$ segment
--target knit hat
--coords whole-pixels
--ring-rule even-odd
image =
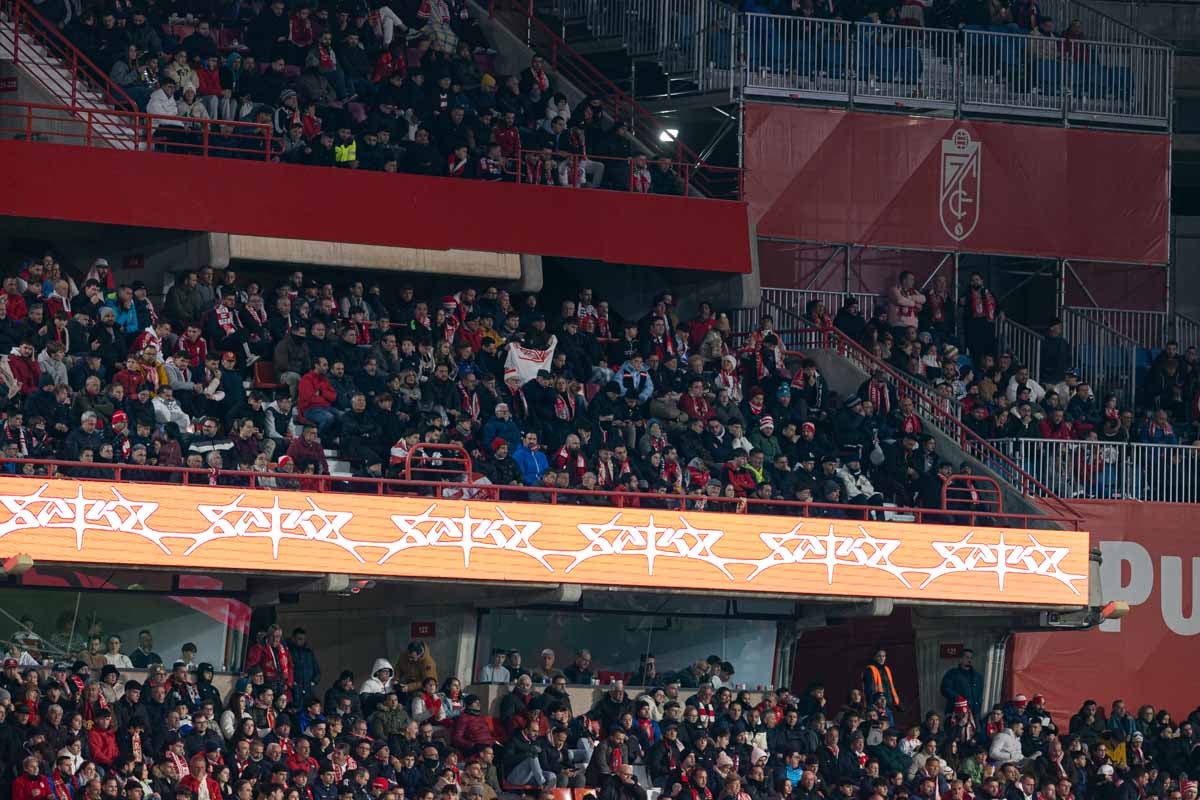
[[[760,429],[764,429],[769,427],[773,428],[775,423],[772,417],[768,415],[764,415],[760,420],[759,425]]]
[[[285,454],[285,455],[280,456],[277,463],[277,467],[282,468],[289,465],[292,465],[294,462],[293,458]]]
[[[1027,703],[1027,697],[1023,694],[1017,694],[1013,700],[1013,704],[1018,707],[1024,707]]]
[[[778,389],[776,393],[776,397],[778,398],[791,397],[791,388],[786,384],[782,384]]]
[[[111,423],[114,424],[127,422],[128,418],[127,414],[123,411],[116,411],[111,418]]]
[[[497,83],[496,78],[489,73],[486,73],[481,76],[480,82],[481,86],[490,87],[494,87]]]
[[[806,430],[815,433],[816,431],[816,427],[814,423],[810,422],[804,422],[801,426],[801,430],[802,432]]]
[[[509,443],[502,437],[496,437],[490,442],[491,449],[493,453],[497,452],[501,446],[505,446]]]
[[[955,700],[954,705],[955,710],[961,711],[965,711],[969,709],[969,704],[967,700],[962,696],[958,696]]]

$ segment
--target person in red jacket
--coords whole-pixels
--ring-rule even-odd
[[[247,655],[246,668],[262,667],[266,683],[275,687],[277,692],[290,692],[294,682],[293,667],[290,652],[283,642],[283,632],[279,625],[273,624],[267,629],[265,638],[250,647]]]
[[[97,711],[93,727],[88,732],[88,742],[91,759],[106,770],[112,767],[119,754],[115,730],[112,726],[112,711],[106,708]]]
[[[179,788],[189,790],[193,798],[197,800],[220,800],[222,796],[220,785],[208,772],[208,762],[203,752],[194,754],[189,761],[189,773],[179,781]]]
[[[715,417],[715,410],[705,395],[705,380],[699,376],[691,379],[687,392],[679,401],[680,409],[693,419],[709,420]]]
[[[757,484],[753,474],[746,468],[747,456],[745,450],[734,450],[734,457],[726,464],[725,475],[725,484],[733,486],[736,497],[747,497],[755,491]]]
[[[334,408],[337,398],[337,393],[327,376],[329,368],[328,359],[318,356],[313,363],[313,368],[300,379],[298,386],[298,396],[297,405],[301,415],[317,425],[322,438],[338,420],[338,411]]]
[[[485,746],[497,744],[496,740],[488,726],[486,718],[482,713],[480,697],[474,695],[468,695],[463,698],[464,708],[462,713],[456,718],[452,734],[452,746],[465,754],[474,753]]]
[[[41,369],[36,360],[32,342],[22,341],[18,347],[17,352],[8,357],[9,366],[15,379],[20,382],[20,390],[23,395],[30,395],[38,389],[41,373]]]
[[[1073,428],[1070,422],[1065,420],[1063,408],[1054,408],[1048,417],[1042,420],[1039,425],[1040,437],[1044,439],[1065,440],[1071,440],[1075,438]]]
[[[28,756],[22,762],[22,773],[13,782],[11,789],[11,800],[50,800],[53,796],[53,790],[47,776],[40,773],[39,762],[35,756]]]

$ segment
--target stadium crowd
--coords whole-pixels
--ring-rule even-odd
[[[873,321],[864,319],[857,299],[850,296],[832,318],[821,300],[812,302],[806,310],[807,322],[841,330],[891,367],[930,386],[938,395],[961,404],[962,421],[984,439],[1027,439],[1084,440],[1114,443],[1195,444],[1200,413],[1200,355],[1194,346],[1182,351],[1173,340],[1157,353],[1142,383],[1138,408],[1121,407],[1115,394],[1096,395],[1091,382],[1073,365],[1073,346],[1063,338],[1062,320],[1052,320],[1041,345],[1040,375],[1034,375],[997,339],[996,324],[1004,312],[979,273],[971,275],[968,286],[956,303],[943,276],[936,276],[927,289],[916,289],[913,273],[903,272],[887,294],[886,302],[877,304]]]
[[[557,86],[550,65],[537,54],[520,73],[495,76],[487,44],[462,0],[423,0],[390,6],[386,3],[287,4],[282,0],[261,4],[147,3],[81,3],[76,0],[45,0],[36,7],[144,111],[172,118],[155,120],[155,137],[161,149],[187,153],[204,143],[214,154],[323,166],[574,187],[600,187],[645,193],[682,194],[685,186],[668,156],[648,158],[635,141],[628,122],[605,116],[602,99],[593,96],[571,106]],[[236,123],[271,125],[270,139],[261,130]],[[221,123],[202,135],[202,119]]]
[[[492,709],[466,690],[471,681],[441,673],[425,642],[413,641],[395,661],[377,658],[366,676],[348,669],[324,674],[303,628],[286,640],[278,624],[269,626],[249,649],[243,674],[227,695],[216,688],[213,665],[188,644],[169,668],[155,650],[152,630],[141,630],[137,648],[125,655],[120,637],[90,629],[87,637],[69,630],[54,641],[75,652],[69,659],[36,666],[48,643],[24,627],[11,639],[0,682],[0,785],[12,800],[444,800],[526,795],[551,800],[563,789],[603,800],[894,800],[1076,800],[1196,800],[1195,771],[1200,768],[1199,710],[1177,722],[1168,711],[1114,700],[1107,711],[1090,699],[1068,720],[1054,720],[1040,696],[1019,695],[989,708],[983,706],[983,680],[968,649],[941,680],[942,702],[922,715],[898,691],[885,648],[877,650],[841,704],[815,682],[799,694],[769,690],[754,697],[732,681],[736,668],[716,656],[661,673],[652,654],[644,654],[629,684],[615,678],[591,707],[575,707],[568,686],[599,684],[589,651],[581,650],[560,669],[554,649],[543,649],[534,668],[525,667],[519,651],[497,650],[477,680],[509,687]]]
[[[1138,453],[1140,468],[1123,445],[1197,445],[1200,440],[1200,357],[1195,346],[1183,349],[1173,340],[1157,351],[1138,380],[1137,407],[1121,404],[1117,395],[1102,388],[1099,395],[1085,373],[1074,365],[1077,349],[1063,337],[1062,320],[1052,320],[1040,342],[1040,368],[1037,375],[1005,348],[996,331],[1004,310],[978,273],[971,275],[967,288],[956,302],[942,276],[935,276],[926,288],[917,289],[913,273],[903,272],[874,308],[874,319],[865,319],[854,296],[850,296],[832,318],[821,300],[814,300],[806,307],[804,324],[839,331],[856,341],[898,374],[922,387],[980,438],[989,441],[1058,494],[1110,498],[1126,495],[1139,499],[1182,503],[1192,496],[1189,485],[1200,451]],[[980,455],[1002,472],[1005,467],[981,450]],[[1038,447],[1039,440],[1055,444]]]
[[[399,476],[410,451],[422,444],[423,465],[439,459],[438,445],[462,445],[487,483],[538,488],[504,495],[546,500],[545,490],[571,488],[617,492],[616,503],[655,506],[686,494],[689,505],[766,512],[846,515],[843,504],[879,506],[886,501],[941,509],[943,483],[956,466],[941,460],[915,412],[879,373],[843,402],[833,395],[813,360],[786,356],[769,318],[748,336],[734,337],[728,316],[701,300],[693,317],[680,318],[673,294],[661,293],[645,313],[622,319],[588,287],[544,311],[536,294],[515,298],[493,286],[468,287],[439,298],[417,297],[411,284],[394,289],[353,279],[342,288],[295,271],[275,286],[243,279],[232,269],[182,273],[159,303],[142,283],[118,284],[105,259],[97,259],[77,285],[49,254],[5,279],[0,329],[4,470],[39,475],[48,468],[21,459],[62,459],[84,463],[63,468],[75,478],[113,478],[119,463],[123,480],[180,480],[179,474],[140,470],[142,464],[211,470],[211,483],[247,485],[249,476],[217,474],[220,469],[257,472],[257,485],[373,491],[374,486],[328,480],[330,450],[358,477]],[[537,370],[525,376],[506,366],[512,348],[541,355]],[[562,495],[558,501],[609,504],[612,496]],[[826,510],[766,502],[780,500],[835,504]],[[662,499],[621,496],[637,492],[663,495]]]

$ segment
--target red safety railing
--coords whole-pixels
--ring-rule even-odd
[[[935,394],[932,389],[897,370],[836,329],[826,330],[809,327],[796,327],[775,330],[791,355],[802,356],[805,350],[817,349],[833,351],[869,375],[878,370],[884,372],[896,390],[898,398],[912,400],[916,412],[954,442],[966,453],[999,474],[1024,496],[1036,498],[1053,507],[1056,513],[1069,517],[1078,517],[1077,513],[1071,506],[1023,468],[961,422],[946,399]],[[805,321],[792,312],[774,307],[765,309],[763,313],[788,324]]]
[[[21,478],[24,465],[46,468],[44,474],[28,476],[130,483],[170,483],[187,486],[226,486],[288,491],[360,493],[391,496],[438,497],[469,500],[632,507],[731,513],[776,514],[786,516],[888,521],[886,517],[899,521],[935,524],[1022,528],[1064,527],[1078,531],[1081,520],[1076,514],[1050,514],[1036,515],[1005,512],[1000,504],[980,503],[970,508],[887,507],[738,497],[690,495],[612,490],[601,491],[540,486],[500,485],[468,480],[410,480],[379,477],[356,477],[273,471],[248,471],[71,461],[54,459],[0,459],[0,473]]]
[[[0,0],[0,11],[12,27],[12,62],[21,67],[54,96],[69,101],[65,104],[73,107],[84,105],[93,99],[87,95],[93,95],[97,104],[125,110],[137,110],[137,105],[124,90],[109,77],[108,70],[96,65],[50,21],[44,18],[28,0]],[[0,36],[7,36],[7,29],[2,29]]]
[[[414,464],[421,473],[428,476],[432,473],[436,475],[443,474],[453,476],[465,474],[470,475],[473,471],[472,460],[469,453],[462,445],[455,443],[428,443],[418,442],[404,456],[404,476],[407,481],[412,479]],[[427,452],[432,455],[420,455]]]
[[[278,155],[271,125],[247,122],[236,122],[149,114],[145,112],[56,106],[48,104],[0,101],[0,138],[147,152],[160,152],[269,161]]]
[[[628,120],[637,139],[654,152],[670,146],[675,161],[690,164],[691,185],[708,197],[728,199],[742,199],[744,171],[734,168],[720,168],[707,164],[696,152],[670,133],[661,120],[638,103],[572,47],[557,33],[536,16],[534,0],[488,0],[489,16],[501,22],[547,60],[552,70],[589,96],[601,99],[608,114],[615,120]]]

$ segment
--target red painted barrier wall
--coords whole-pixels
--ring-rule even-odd
[[[1166,136],[855,112],[757,103],[746,105],[746,192],[758,236],[800,241],[1163,264],[1168,260],[1170,138]]]
[[[1099,631],[1016,634],[1011,647],[1011,692],[1043,693],[1058,725],[1063,726],[1087,698],[1105,705],[1120,697],[1132,709],[1147,703],[1169,710],[1176,719],[1185,718],[1197,704],[1195,666],[1200,656],[1200,541],[1191,522],[1200,516],[1200,506],[1194,505],[1072,500],[1071,505],[1083,515],[1082,527],[1092,532],[1092,547],[1100,546],[1104,559],[1101,578],[1105,600],[1126,600],[1133,609],[1124,619],[1103,624]]]
[[[0,169],[4,176],[0,215],[443,250],[453,248],[595,259],[617,263],[742,273],[751,271],[748,225],[745,203],[593,190],[579,190],[304,167],[157,153],[133,153],[53,144],[0,141]]]

